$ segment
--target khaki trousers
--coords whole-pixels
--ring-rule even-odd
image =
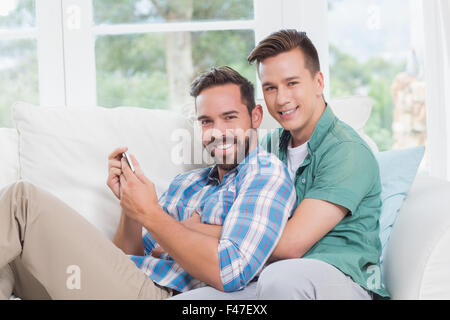
[[[172,295],[171,290],[158,286],[152,281],[118,248],[97,229],[80,215],[63,202],[48,192],[24,181],[18,181],[0,191],[0,299],[8,299],[12,292],[21,299],[165,299]]]

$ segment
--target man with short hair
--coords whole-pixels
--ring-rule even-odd
[[[305,33],[294,30],[281,30],[270,35],[259,43],[249,56],[249,62],[256,61],[265,101],[270,114],[284,127],[269,134],[262,143],[267,150],[276,154],[287,166],[296,188],[297,196],[297,209],[287,224],[280,241],[270,260],[282,260],[269,266],[259,278],[259,298],[298,299],[370,299],[373,295],[388,297],[388,293],[381,285],[379,222],[381,207],[381,187],[378,164],[370,148],[352,128],[338,119],[323,97],[324,79],[315,47]]]
[[[242,289],[258,275],[278,242],[287,220],[293,211],[296,197],[292,182],[281,161],[258,146],[256,131],[262,121],[262,107],[255,104],[252,84],[231,68],[212,68],[193,82],[192,91],[196,104],[196,110],[202,133],[202,143],[215,160],[214,166],[181,174],[174,178],[169,188],[158,200],[153,183],[145,177],[133,154],[130,159],[137,172],[132,172],[122,155],[127,147],[115,149],[109,156],[109,173],[107,185],[120,201],[122,212],[114,244],[73,210],[49,193],[27,182],[20,181],[0,191],[0,298],[9,298],[15,281],[14,295],[27,299],[165,299],[176,293],[207,285],[220,291],[231,292]],[[78,273],[80,282],[73,284],[66,271]],[[143,226],[147,231],[142,238]]]
[[[176,298],[198,299],[208,297],[212,299],[230,299],[246,297],[262,299],[370,299],[374,297],[389,297],[388,292],[382,287],[380,263],[381,247],[379,236],[379,220],[381,209],[381,187],[378,164],[370,148],[352,128],[337,118],[323,96],[324,78],[321,72],[317,50],[305,33],[294,30],[281,30],[270,35],[260,42],[247,58],[250,63],[256,61],[265,101],[269,112],[283,127],[266,136],[261,143],[265,149],[277,155],[286,165],[295,185],[297,196],[296,210],[288,222],[280,240],[270,259],[273,263],[264,269],[259,278],[257,284],[253,283],[244,290],[246,294],[223,294],[211,288],[203,288],[189,292]]]

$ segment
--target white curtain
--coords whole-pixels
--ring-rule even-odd
[[[427,123],[428,139],[427,143],[429,150],[431,175],[450,180],[450,0],[422,0],[423,7],[425,35],[425,72],[427,87]]]

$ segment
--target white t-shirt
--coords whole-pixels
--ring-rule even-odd
[[[307,156],[308,155],[307,142],[295,148],[291,148],[292,142],[292,138],[288,145],[287,154],[287,168],[291,178],[293,182],[294,181],[296,172]]]

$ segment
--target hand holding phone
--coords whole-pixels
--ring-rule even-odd
[[[108,172],[107,185],[118,199],[120,199],[120,176],[122,173],[122,165],[121,158],[123,157],[123,153],[129,149],[126,147],[121,147],[114,150],[108,157]]]
[[[123,158],[124,156],[126,160],[133,173],[135,173],[135,169],[133,165],[130,157],[127,152],[125,152],[121,155],[123,155]]]

